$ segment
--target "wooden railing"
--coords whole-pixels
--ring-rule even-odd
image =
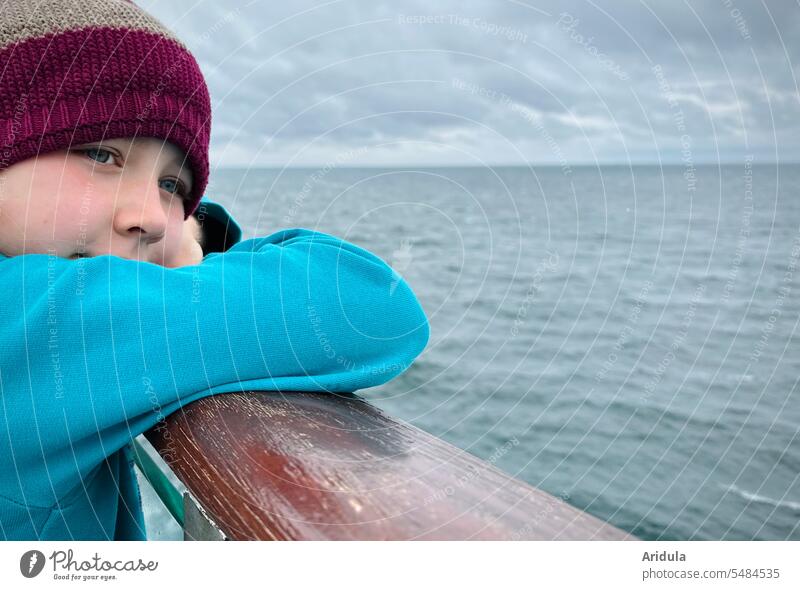
[[[492,465],[410,425],[397,421],[355,395],[285,392],[252,392],[211,396],[194,402],[145,435],[186,489],[182,505],[174,490],[165,494],[172,513],[184,527],[186,539],[279,540],[534,539],[603,540],[634,539],[630,535],[527,484],[506,475]],[[160,487],[170,487],[165,478]]]

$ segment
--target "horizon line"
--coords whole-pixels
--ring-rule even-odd
[[[698,167],[743,165],[746,161],[742,160],[731,161],[727,160],[718,162],[712,161],[706,161],[690,163],[678,162],[615,162],[562,164],[554,163],[504,164],[446,164],[436,165],[426,164],[422,165],[405,163],[406,164],[375,164],[353,165],[339,165],[329,162],[317,165],[309,164],[286,166],[270,164],[246,166],[240,165],[212,165],[212,169],[233,170],[264,169],[284,170],[299,169],[320,169],[328,166],[332,169],[385,169],[406,168],[410,167],[424,169],[460,168],[553,168],[557,169],[572,168],[619,167],[682,167],[693,166]],[[753,159],[750,163],[754,166],[800,165],[800,160],[794,161],[762,161]]]

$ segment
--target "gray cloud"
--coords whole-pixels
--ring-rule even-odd
[[[197,57],[209,82],[214,106],[212,157],[216,165],[323,165],[345,151],[367,147],[351,165],[520,163],[663,161],[680,162],[687,141],[694,161],[740,160],[746,153],[768,160],[798,160],[799,103],[797,84],[800,7],[788,1],[759,4],[722,0],[679,4],[620,0],[603,3],[563,1],[556,7],[503,0],[467,2],[442,1],[435,4],[409,0],[401,3],[354,1],[276,3],[270,0],[236,0],[223,4],[206,0],[147,0],[140,3],[177,32]]]

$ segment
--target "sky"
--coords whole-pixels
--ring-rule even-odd
[[[755,162],[800,162],[800,3],[787,1],[702,0],[689,3],[622,0],[611,2],[423,1],[343,0],[338,1],[212,0],[138,0],[139,4],[175,31],[195,55],[208,81],[212,100],[212,164],[217,167],[354,166],[468,166],[660,163],[665,164],[739,162],[751,155]]]

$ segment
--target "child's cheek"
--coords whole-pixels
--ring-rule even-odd
[[[189,232],[189,228],[185,227],[182,210],[179,215],[171,215],[168,228],[164,240],[163,248],[166,260],[177,255],[181,250],[184,239],[184,232]]]
[[[78,249],[94,239],[99,238],[98,233],[104,233],[107,239],[110,229],[113,194],[113,187],[104,187],[84,171],[67,166],[53,193],[55,197],[52,203],[53,224],[52,229],[55,238],[70,248]]]
[[[79,205],[70,206],[62,199],[55,213],[55,217],[53,227],[54,235],[57,240],[64,241],[70,246],[74,245],[81,238],[85,241],[88,236],[89,230],[94,224],[91,215],[91,210],[86,208],[81,209]]]

